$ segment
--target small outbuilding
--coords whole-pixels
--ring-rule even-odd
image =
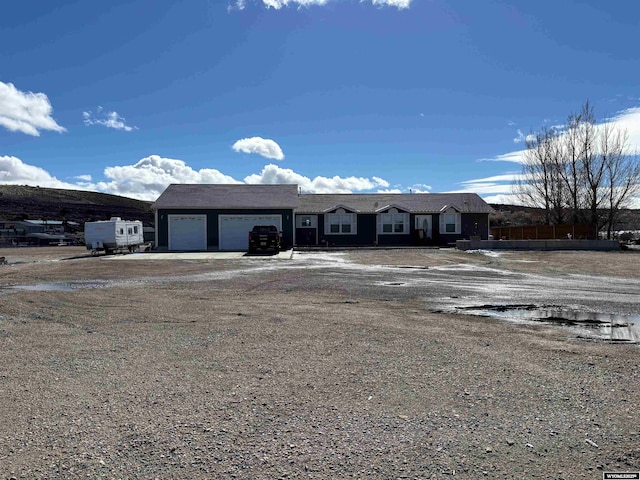
[[[157,249],[175,251],[244,250],[248,249],[248,233],[254,225],[262,224],[275,225],[282,232],[283,246],[378,246],[454,245],[457,239],[489,239],[489,214],[494,210],[475,193],[347,194],[300,194],[296,185],[198,184],[171,184],[160,196],[152,206],[155,213]]]

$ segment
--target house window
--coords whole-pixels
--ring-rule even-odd
[[[352,213],[331,213],[326,216],[325,234],[355,234],[356,230],[355,226],[356,214]]]
[[[461,230],[461,217],[460,213],[443,213],[441,219],[441,233],[450,234],[460,234]]]
[[[311,227],[312,224],[311,217],[302,217],[301,222],[301,227]]]
[[[378,232],[381,234],[409,234],[409,213],[383,213],[378,216],[379,221]]]

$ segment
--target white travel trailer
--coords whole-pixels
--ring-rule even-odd
[[[136,250],[144,243],[142,222],[138,220],[133,221],[123,220],[119,217],[114,217],[106,221],[86,222],[84,227],[85,243],[87,249],[95,253],[102,251],[108,254],[111,253],[127,251],[132,252]]]

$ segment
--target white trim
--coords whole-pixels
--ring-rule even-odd
[[[295,214],[295,227],[298,228],[317,228],[318,224],[318,218],[317,214]],[[311,225],[302,225],[302,220],[304,217],[308,217],[311,221]]]
[[[461,213],[454,210],[453,208],[449,210],[441,213],[439,221],[440,227],[440,235],[459,235],[461,232]],[[455,215],[455,232],[446,232],[446,215]]]
[[[445,204],[440,210],[441,213],[448,211],[450,209],[452,209],[456,211],[457,212],[461,212],[461,209],[454,204]]]
[[[411,212],[411,211],[408,207],[398,204],[391,204],[384,206],[375,210],[375,213],[384,213],[386,210],[394,208],[399,211],[406,212]]]
[[[324,210],[323,209],[323,213],[333,213],[334,210],[337,210],[342,209],[352,213],[356,213],[357,211],[356,209],[340,204],[338,204]]]
[[[410,234],[410,222],[409,224],[410,217],[409,213],[396,211],[390,212],[395,209],[391,209],[386,213],[378,213],[377,218],[377,233],[381,235],[406,235]],[[395,226],[402,224],[403,232],[397,232]],[[384,231],[384,226],[391,224],[391,231],[387,232]],[[385,217],[391,217],[391,223],[384,223]],[[397,220],[403,220],[401,222]]]
[[[154,248],[157,249],[159,244],[158,242],[159,234],[158,210],[156,208],[155,212],[154,237],[155,241]],[[167,224],[167,232],[168,230],[168,222]],[[144,231],[143,233],[143,239],[144,237]]]
[[[357,235],[357,214],[353,212],[345,212],[343,213],[325,213],[324,217],[324,231],[325,235]],[[336,216],[340,217],[339,227],[340,231],[338,232],[331,232],[331,224],[330,217],[332,216]],[[350,225],[350,232],[343,232],[342,230],[344,225]],[[341,217],[350,217],[350,222],[343,222]]]

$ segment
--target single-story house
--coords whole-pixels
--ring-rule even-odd
[[[488,239],[490,206],[475,193],[449,193],[441,194],[421,193],[399,194],[376,193],[370,194],[300,194],[296,185],[196,184],[171,184],[151,206],[155,213],[156,246],[160,250],[180,251],[195,250],[246,250],[248,246],[248,231],[256,224],[276,225],[282,231],[283,243],[287,246],[298,246],[449,245],[460,239]]]

